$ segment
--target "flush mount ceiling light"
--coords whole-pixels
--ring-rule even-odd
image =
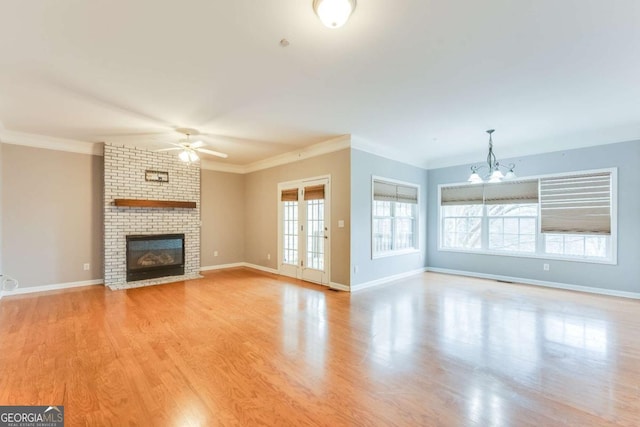
[[[355,9],[356,5],[356,0],[313,0],[313,8],[316,14],[324,25],[329,28],[338,28],[343,26],[347,21]]]
[[[471,166],[471,174],[468,179],[468,182],[475,183],[481,183],[487,181],[491,183],[499,182],[503,180],[508,180],[516,178],[516,174],[514,173],[515,163],[510,163],[507,167],[500,165],[493,151],[492,133],[496,130],[490,129],[486,131],[489,135],[489,150],[486,161],[487,165]],[[484,168],[488,168],[488,173],[486,174],[484,180],[478,173],[479,170]],[[507,171],[506,175],[499,171],[501,167]]]

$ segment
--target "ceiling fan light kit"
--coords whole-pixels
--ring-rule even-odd
[[[190,140],[191,135],[199,135],[200,133],[198,130],[189,128],[179,128],[174,129],[179,133],[186,135],[186,139],[182,139],[177,143],[169,143],[175,147],[157,150],[158,151],[167,151],[180,150],[178,157],[181,161],[189,163],[196,162],[200,160],[198,152],[227,159],[227,154],[216,151],[203,148],[208,144],[200,140],[194,141]]]
[[[489,150],[486,161],[487,165],[475,165],[471,167],[471,173],[467,181],[474,184],[486,182],[495,183],[505,180],[515,179],[517,177],[514,171],[515,167],[515,163],[511,163],[506,167],[500,164],[493,151],[492,133],[496,131],[493,128],[486,131],[489,135]],[[484,180],[477,171],[484,168],[489,168]],[[507,170],[507,174],[503,174],[500,168]]]
[[[186,148],[178,154],[181,161],[191,163],[191,162],[195,162],[199,160],[199,157],[194,150],[189,148]]]
[[[320,20],[325,26],[332,29],[342,27],[348,20],[355,9],[357,3],[356,0],[313,0],[313,9]]]

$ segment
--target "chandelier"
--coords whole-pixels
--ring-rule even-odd
[[[471,167],[471,174],[468,179],[468,182],[473,183],[477,183],[488,182],[493,183],[516,178],[516,174],[514,172],[515,164],[511,163],[506,167],[499,163],[493,151],[492,133],[496,130],[490,129],[486,131],[489,135],[489,150],[486,161],[487,165],[475,165]],[[480,170],[488,167],[488,171],[483,180],[478,171]],[[507,174],[503,174],[500,168],[507,170]]]

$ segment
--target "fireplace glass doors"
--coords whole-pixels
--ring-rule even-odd
[[[184,234],[165,234],[163,235],[131,235],[126,237],[127,243],[126,251],[127,269],[127,282],[184,274]]]

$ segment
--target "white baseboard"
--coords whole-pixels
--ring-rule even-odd
[[[472,272],[432,267],[428,267],[427,271],[438,273],[497,280],[532,285],[583,292],[611,296],[621,297],[635,299],[640,299],[640,293],[612,290],[600,288],[546,281],[498,275]]]
[[[351,288],[349,286],[342,284],[334,282],[330,282],[329,286],[330,288],[342,291],[350,292],[351,290]]]
[[[274,274],[279,274],[278,270],[250,263],[244,262],[238,262],[236,263],[224,264],[212,266],[201,267],[199,271],[210,271],[223,269],[243,267],[249,268],[269,273]]]
[[[367,282],[362,283],[350,286],[350,291],[353,292],[359,291],[382,285],[387,283],[405,278],[423,273],[428,269],[425,267],[413,270],[412,270],[394,275],[385,277]]]
[[[273,274],[279,275],[279,271],[275,269],[270,268],[254,264],[243,262],[238,262],[240,263],[225,264],[214,266],[201,267],[200,271],[208,271],[224,269],[231,268],[244,267],[253,269]],[[329,288],[336,289],[342,291],[350,292],[350,287],[346,285],[334,282],[329,283]]]
[[[97,285],[104,285],[104,279],[95,279],[97,280],[81,281],[28,287],[20,287],[12,291],[4,291],[0,290],[0,299],[6,296],[44,292],[58,290],[69,289],[79,287]],[[200,271],[205,271],[238,267],[246,267],[274,274],[278,274],[277,270],[249,263],[241,262],[242,263],[237,263],[214,266],[201,267]],[[120,287],[116,287],[116,289],[121,289]]]
[[[243,263],[244,266],[250,268],[269,273],[274,274],[279,274],[278,270],[276,269],[271,268],[258,265],[249,263]]]
[[[233,263],[217,265],[200,267],[200,271],[210,271],[224,269],[233,268],[244,267],[246,263],[240,262],[236,263]]]
[[[86,286],[99,285],[103,285],[104,283],[103,279],[95,279],[97,280],[83,281],[71,282],[56,284],[38,286],[28,287],[18,287],[16,290],[4,292],[4,295],[7,296],[33,293],[50,291],[67,289]]]

